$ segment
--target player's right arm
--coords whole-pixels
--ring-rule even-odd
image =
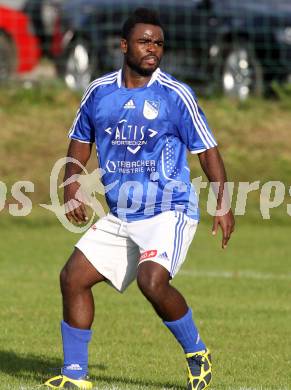
[[[81,142],[75,139],[71,139],[68,150],[67,156],[79,162],[80,164],[72,162],[67,162],[65,169],[64,182],[70,178],[74,175],[77,177],[83,171],[82,167],[85,167],[91,155],[92,143]],[[86,222],[87,218],[86,210],[85,205],[79,196],[77,200],[76,193],[79,191],[80,184],[75,180],[68,184],[64,188],[64,200],[66,217],[71,221],[78,223]]]
[[[179,89],[176,82],[175,86],[179,91],[179,97],[177,106],[179,110],[178,118],[181,118],[178,126],[181,138],[186,145],[189,151],[193,154],[198,154],[201,166],[205,173],[211,183],[218,183],[217,196],[217,214],[214,218],[213,229],[213,234],[216,234],[219,224],[223,232],[222,247],[226,248],[227,244],[234,229],[234,218],[231,209],[225,208],[228,210],[223,216],[219,213],[225,206],[226,197],[224,195],[225,184],[227,181],[226,174],[223,162],[218,150],[216,141],[210,129],[204,113],[198,104],[193,91],[184,85],[180,84]]]
[[[75,160],[77,162],[67,161],[65,169],[64,184],[64,197],[66,217],[72,222],[81,223],[87,221],[86,209],[79,190],[80,184],[77,180],[78,176],[82,173],[85,166],[90,157],[92,146],[95,140],[95,135],[93,123],[91,119],[92,113],[92,109],[94,106],[94,94],[91,92],[95,90],[89,85],[83,96],[80,106],[77,112],[68,136],[71,139],[68,150],[67,157]],[[68,179],[68,184],[65,183]]]

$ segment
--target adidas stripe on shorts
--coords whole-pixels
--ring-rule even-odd
[[[175,211],[167,211],[150,218],[131,222],[125,222],[114,216],[109,214],[97,221],[82,237],[78,242],[76,246],[86,257],[98,271],[107,279],[108,283],[122,293],[136,277],[137,269],[138,265],[146,261],[152,261],[160,264],[169,271],[171,278],[173,278],[180,268],[184,261],[190,244],[193,238],[197,228],[198,221],[190,218],[186,214]]]

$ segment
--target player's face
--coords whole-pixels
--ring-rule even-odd
[[[163,30],[158,26],[147,24],[138,23],[132,30],[128,39],[128,40],[121,39],[121,47],[124,54],[125,64],[142,76],[150,76],[158,67],[162,58],[163,53],[164,39]]]

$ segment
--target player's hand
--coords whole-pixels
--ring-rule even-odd
[[[72,182],[64,187],[64,194],[65,212],[67,219],[71,222],[76,222],[77,224],[84,223],[88,220],[85,205],[80,196],[80,190],[79,192],[80,184],[77,182]]]
[[[218,230],[218,229],[219,224],[222,230],[223,237],[222,238],[222,248],[225,249],[233,231],[234,231],[235,222],[232,210],[229,210],[225,215],[221,216],[215,216],[214,218],[212,232],[213,235],[216,235]]]

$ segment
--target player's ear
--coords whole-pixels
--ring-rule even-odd
[[[127,40],[123,38],[122,37],[120,44],[121,50],[123,54],[126,54],[127,52],[128,47],[127,42]]]

